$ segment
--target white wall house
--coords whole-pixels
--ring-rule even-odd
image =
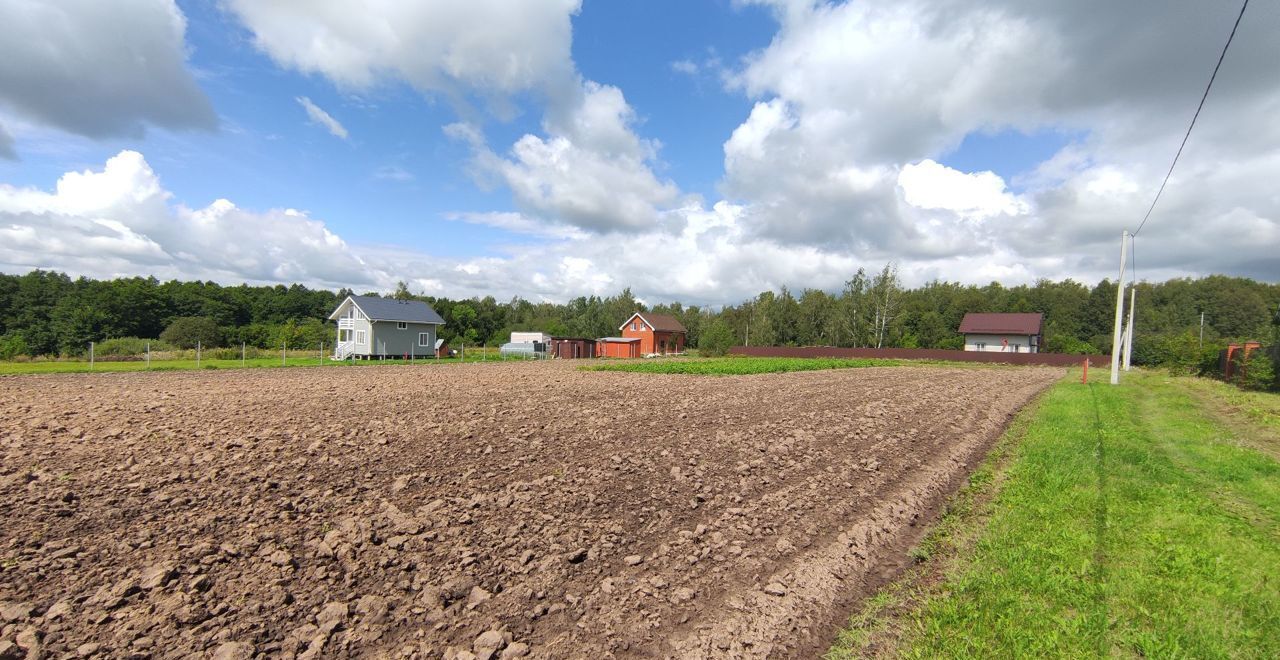
[[[1015,353],[1019,352],[1036,353],[1040,352],[1042,337],[1043,313],[970,313],[965,316],[958,331],[965,336],[965,351]]]

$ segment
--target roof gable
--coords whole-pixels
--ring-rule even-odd
[[[656,331],[665,332],[687,332],[686,328],[673,316],[664,314],[644,313],[636,312],[623,323],[618,329],[623,331],[630,322],[634,319],[638,317]]]
[[[391,321],[443,325],[445,320],[426,302],[415,300],[403,301],[373,296],[358,296],[352,295],[343,301],[329,318],[334,319],[339,311],[348,300],[353,304],[372,321]]]
[[[1043,319],[1043,313],[967,313],[964,317],[958,331],[963,334],[994,334],[1037,335],[1041,334]]]

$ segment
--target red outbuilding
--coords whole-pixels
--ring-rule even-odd
[[[639,338],[617,337],[607,337],[597,340],[597,353],[598,357],[617,358],[637,358],[641,356]]]
[[[546,346],[549,357],[560,359],[591,358],[596,357],[597,340],[585,338],[552,337]]]
[[[640,339],[639,351],[641,355],[679,353],[684,352],[686,337],[686,328],[674,317],[669,315],[637,312],[620,327],[623,337]]]

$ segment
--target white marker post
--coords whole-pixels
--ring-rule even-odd
[[[90,356],[89,364],[91,371],[94,367],[94,353],[95,343],[91,341],[89,348],[89,358]]]
[[[1119,382],[1119,373],[1122,337],[1123,317],[1123,296],[1125,289],[1124,283],[1125,265],[1129,233],[1125,229],[1122,233],[1122,242],[1121,246],[1119,276],[1117,284],[1117,293],[1111,356],[1111,370],[1110,383],[1116,386]]]

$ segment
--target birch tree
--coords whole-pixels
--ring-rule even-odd
[[[902,291],[896,263],[890,261],[874,279],[870,291],[870,296],[874,311],[874,324],[873,328],[876,348],[882,348],[892,322],[901,304]]]

